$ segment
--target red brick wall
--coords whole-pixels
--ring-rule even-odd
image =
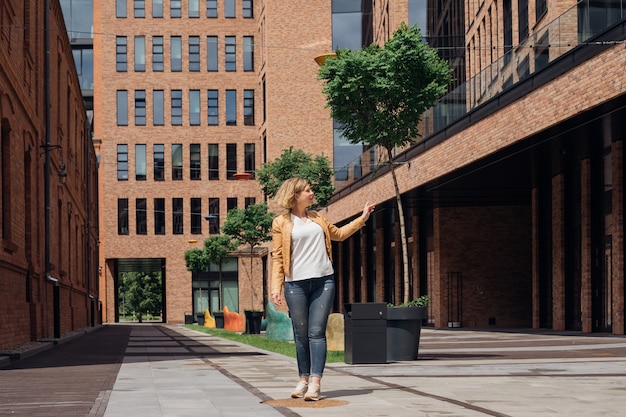
[[[11,224],[3,233],[0,254],[0,348],[54,336],[53,317],[52,285],[46,280],[44,174],[46,131],[44,77],[48,76],[50,81],[50,144],[55,146],[48,151],[50,158],[50,274],[59,280],[61,294],[74,293],[71,302],[69,296],[60,297],[61,334],[88,325],[86,308],[90,293],[97,297],[96,287],[87,283],[92,271],[87,264],[87,240],[96,241],[95,230],[88,230],[87,219],[89,209],[86,194],[86,149],[89,155],[91,166],[95,166],[95,154],[84,129],[86,117],[59,1],[50,1],[50,70],[47,74],[44,67],[44,31],[33,28],[44,28],[44,1],[22,2],[8,0],[2,4],[3,25],[0,31],[0,120],[5,131],[1,140],[9,142],[0,151],[11,153],[3,157],[6,165],[0,173],[11,177],[3,179],[2,193],[7,206],[0,207],[2,221]],[[62,163],[66,164],[67,182],[61,185],[58,174]]]
[[[463,297],[461,325],[471,327],[487,327],[492,318],[497,326],[531,326],[531,215],[529,207],[510,206],[496,207],[448,207],[436,209],[435,242],[434,251],[439,254],[434,270],[436,280],[439,284],[433,297],[436,304],[433,313],[436,327],[446,327],[448,323],[448,272],[460,272],[462,276],[462,291]]]

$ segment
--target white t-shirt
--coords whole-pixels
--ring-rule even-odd
[[[286,277],[286,281],[295,281],[322,277],[330,275],[334,273],[333,267],[326,250],[324,231],[320,225],[309,219],[302,219],[292,214],[291,218],[294,223],[291,236],[292,242],[291,246],[292,250],[291,258],[292,262],[292,277]]]

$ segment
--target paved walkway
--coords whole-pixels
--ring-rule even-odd
[[[31,356],[12,361],[0,360],[0,416],[177,417],[223,416],[242,417],[299,416],[303,417],[412,416],[564,416],[624,416],[626,408],[626,337],[525,330],[513,331],[445,330],[423,329],[418,361],[368,365],[328,364],[322,385],[324,400],[312,402],[289,398],[289,393],[297,381],[295,360],[175,325],[143,325],[105,325]]]

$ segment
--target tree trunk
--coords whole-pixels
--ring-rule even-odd
[[[407,242],[405,226],[404,211],[397,179],[395,171],[395,165],[393,161],[392,153],[390,148],[384,148],[387,150],[388,158],[388,164],[389,162],[395,192],[398,215],[400,226],[400,235],[402,255],[403,283],[404,290],[403,293],[403,302],[406,303],[409,301],[409,279],[408,256]]]

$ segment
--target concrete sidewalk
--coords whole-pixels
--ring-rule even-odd
[[[606,335],[521,330],[517,331],[485,331],[462,329],[438,330],[423,328],[418,361],[368,365],[328,364],[322,383],[323,399],[315,403],[288,397],[297,380],[295,359],[249,347],[177,325],[107,325],[73,340],[24,359],[10,362],[0,373],[0,415],[125,417],[266,416],[395,416],[622,416],[626,407],[626,338]]]

